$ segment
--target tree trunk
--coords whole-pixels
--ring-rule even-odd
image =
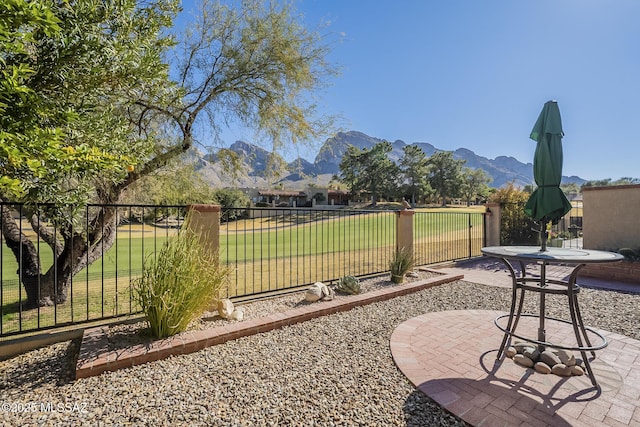
[[[17,272],[19,279],[24,285],[27,296],[29,306],[36,306],[38,299],[38,285],[41,269],[39,257],[37,249],[33,242],[26,237],[13,217],[12,211],[8,206],[3,204],[1,207],[1,214],[2,232],[7,246],[13,253],[18,264],[18,268]]]
[[[26,292],[28,307],[47,306],[65,303],[68,297],[68,290],[76,274],[102,256],[103,252],[109,249],[115,240],[116,210],[112,207],[102,208],[88,224],[88,230],[85,238],[82,232],[69,229],[61,229],[59,235],[65,235],[63,245],[47,239],[42,239],[53,248],[55,261],[46,273],[42,274],[39,254],[35,244],[21,231],[8,206],[2,205],[2,231],[7,245],[12,251],[18,263],[18,276]],[[34,231],[43,232],[38,227],[34,226]]]

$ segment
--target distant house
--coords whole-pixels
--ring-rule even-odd
[[[339,190],[329,189],[327,192],[327,203],[331,205],[348,205],[351,198],[351,193],[347,191],[343,190]]]
[[[258,202],[279,205],[287,204],[289,206],[303,206],[307,201],[307,193],[300,191],[274,190],[258,190]]]

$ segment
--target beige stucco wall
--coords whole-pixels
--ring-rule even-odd
[[[498,246],[501,244],[500,239],[501,217],[501,209],[499,203],[490,203],[485,205],[486,209],[486,214],[484,218],[485,224],[485,246]]]
[[[640,247],[640,185],[626,185],[622,186],[594,187],[583,187],[583,247],[588,249],[615,250],[626,247],[635,248]]]

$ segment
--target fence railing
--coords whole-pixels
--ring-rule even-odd
[[[140,276],[147,258],[154,255],[166,240],[176,233],[184,218],[185,206],[109,205],[89,205],[79,211],[71,207],[44,205],[29,206],[2,203],[0,245],[0,337],[74,324],[119,317],[134,314],[140,311],[132,299],[131,281]],[[112,221],[96,221],[105,210],[113,212]],[[62,280],[66,269],[75,271],[67,280]],[[33,304],[34,301],[48,300],[50,305]],[[66,258],[72,247],[77,256]],[[93,261],[95,250],[104,254]],[[52,220],[54,214],[64,219],[58,222]],[[31,244],[20,244],[17,235]],[[32,262],[39,264],[39,274],[35,271]],[[13,232],[13,240],[4,234]],[[83,248],[90,248],[81,255]]]
[[[414,216],[414,255],[418,265],[425,265],[470,258],[482,255],[481,249],[485,244],[484,213],[474,212],[425,212],[417,211]]]
[[[58,247],[51,248],[42,232],[46,232],[60,242],[72,232],[84,242],[74,242],[80,246],[104,245],[104,255],[91,262],[88,255],[84,267],[74,274],[67,284],[65,301],[51,306],[27,306],[25,266],[28,255],[21,245],[16,252],[8,248],[13,244],[4,235],[0,236],[0,338],[32,331],[135,314],[140,312],[134,301],[130,283],[142,274],[146,258],[154,255],[181,226],[185,213],[185,206],[110,205],[106,206],[90,205],[81,212],[68,213],[74,220],[71,227],[48,220],[51,206],[41,205],[33,207],[6,204],[1,207],[12,215],[1,220],[14,223],[20,234],[33,243],[41,265],[41,274],[36,284],[38,295],[47,287],[45,282],[60,275],[60,260],[63,253]],[[231,267],[230,286],[225,296],[250,298],[272,292],[293,290],[317,281],[332,282],[346,275],[365,276],[386,272],[398,241],[398,211],[292,208],[256,208],[252,211],[232,208],[220,211],[219,239],[221,260]],[[412,242],[417,264],[422,265],[479,256],[484,238],[483,213],[417,212],[412,219]],[[95,221],[101,210],[111,209],[113,222],[102,224]],[[95,236],[110,234],[111,238],[95,240]]]
[[[229,296],[254,295],[302,286],[318,281],[329,282],[346,275],[360,276],[378,273],[388,270],[387,263],[395,249],[396,235],[396,219],[394,213],[389,211],[330,210],[284,208],[280,209],[256,208],[249,216],[254,219],[241,220],[222,224],[220,235],[221,256],[232,266],[232,285]],[[223,210],[222,215],[223,219],[229,210]]]

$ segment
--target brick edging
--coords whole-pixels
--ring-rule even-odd
[[[352,296],[337,296],[334,300],[316,303],[279,313],[274,313],[267,316],[199,331],[190,331],[164,339],[112,351],[108,351],[108,340],[109,326],[104,326],[85,330],[76,365],[76,379],[96,376],[107,371],[112,371],[163,359],[173,355],[188,354],[215,345],[246,336],[266,332],[319,317],[349,310],[355,307],[387,300],[435,286],[463,279],[464,275],[446,274],[440,276]]]
[[[640,284],[640,262],[620,261],[622,262],[609,263],[587,264],[579,271],[579,276],[618,281],[629,283]]]

